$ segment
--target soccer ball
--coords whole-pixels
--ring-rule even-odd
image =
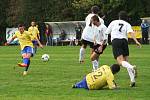
[[[41,60],[45,62],[48,61],[49,61],[49,55],[47,54],[43,54],[41,58]]]

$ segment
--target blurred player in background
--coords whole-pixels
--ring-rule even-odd
[[[97,90],[101,89],[106,86],[110,87],[109,88],[109,89],[113,89],[117,88],[117,86],[114,80],[114,75],[112,74],[115,74],[119,72],[120,70],[120,66],[118,64],[114,64],[110,67],[106,65],[104,65],[99,68],[94,72],[92,72],[86,75],[83,80],[79,82],[74,85],[73,84],[73,88],[83,88],[91,90]]]
[[[33,48],[34,48],[32,41],[32,39],[36,40],[41,48],[43,48],[42,44],[40,42],[37,38],[38,37],[35,37],[29,33],[30,32],[24,30],[24,25],[20,25],[22,24],[18,25],[18,31],[16,31],[13,37],[11,37],[13,38],[9,40],[6,44],[7,45],[12,42],[15,38],[18,38],[20,46],[21,46],[21,52],[23,60],[23,63],[19,63],[17,64],[21,67],[25,67],[25,69],[23,73],[23,75],[27,75],[27,73],[30,63],[30,59],[34,54]]]
[[[96,15],[94,15],[91,19],[92,24],[95,25],[97,30],[94,30],[99,32],[94,32],[94,46],[93,47],[94,51],[91,56],[91,60],[93,65],[93,71],[96,71],[98,68],[99,64],[98,59],[99,61],[99,56],[102,54],[105,49],[107,45],[107,34],[106,36],[105,32],[107,28],[104,24],[100,24],[102,23],[100,22],[98,16]]]
[[[37,29],[36,24],[33,20],[31,23],[31,25],[28,29],[29,32],[35,37],[39,40],[40,38],[40,36],[38,28]],[[34,47],[34,53],[38,52],[37,51],[37,48],[38,44],[37,40],[33,39],[32,40]]]
[[[91,55],[93,51],[94,39],[94,29],[92,24],[91,23],[91,17],[95,15],[98,15],[99,9],[99,7],[97,6],[93,6],[91,9],[91,13],[87,16],[85,20],[86,24],[86,25],[83,31],[81,38],[81,42],[82,46],[81,46],[79,54],[79,61],[80,63],[84,62],[85,52],[85,48],[86,50],[87,45],[89,45],[91,49]],[[99,17],[100,22],[103,24],[104,24],[104,20]]]
[[[134,33],[130,24],[127,22],[128,18],[127,13],[125,11],[121,11],[119,14],[119,20],[115,20],[110,23],[106,31],[106,34],[111,34],[112,47],[113,51],[114,58],[117,60],[118,64],[123,66],[123,67],[127,68],[128,73],[130,77],[131,82],[130,86],[132,87],[136,86],[135,85],[136,69],[135,66],[131,65],[128,61],[129,52],[128,43],[128,39],[127,34],[131,34],[131,36],[135,42],[140,48],[141,46],[141,45],[137,40],[134,35]]]

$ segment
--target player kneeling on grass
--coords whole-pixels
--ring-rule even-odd
[[[105,32],[107,28],[104,24],[101,23],[98,16],[96,15],[94,15],[91,19],[91,23],[97,27],[95,27],[94,38],[94,46],[93,47],[94,51],[91,56],[91,58],[90,56],[93,66],[93,71],[97,70],[97,69],[99,65],[98,63],[99,57],[103,52],[107,46],[107,41],[106,43],[107,39],[107,35],[105,35]]]
[[[114,75],[112,74],[115,74],[119,72],[120,70],[120,66],[118,64],[114,64],[110,67],[106,65],[104,65],[99,68],[94,72],[92,72],[86,75],[83,80],[79,82],[74,85],[73,84],[73,88],[83,88],[91,90],[97,90],[102,88],[108,85],[109,89],[113,89],[117,88],[116,84],[114,80]]]
[[[23,75],[27,75],[27,73],[30,63],[30,57],[32,57],[34,53],[33,50],[33,46],[32,39],[34,38],[29,32],[24,30],[24,25],[20,25],[22,24],[18,25],[18,31],[16,31],[14,37],[13,35],[12,39],[11,39],[5,44],[7,45],[12,42],[15,38],[18,38],[21,48],[21,52],[23,60],[23,63],[18,63],[18,66],[23,67],[25,67],[25,72],[24,70]],[[40,47],[43,48],[43,47],[39,40],[35,38],[37,40]]]

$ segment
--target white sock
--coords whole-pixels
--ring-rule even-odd
[[[135,76],[132,69],[128,68],[127,69],[128,73],[130,77],[130,81],[133,82],[135,82]]]
[[[98,69],[98,62],[99,61],[96,60],[92,61],[93,67],[93,69],[94,71]]]
[[[131,82],[135,82],[135,77],[134,79],[135,76],[133,72],[133,66],[129,63],[126,61],[122,61],[122,66],[126,68],[127,68],[128,73],[130,77]]]
[[[84,61],[85,53],[85,49],[81,47],[80,49],[79,56],[79,61]]]
[[[122,65],[123,67],[133,69],[133,66],[131,64],[126,61],[122,61]]]

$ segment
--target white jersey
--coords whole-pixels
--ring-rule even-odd
[[[111,41],[114,39],[123,39],[123,38],[127,40],[128,40],[128,38],[127,34],[131,32],[133,32],[133,30],[131,26],[128,22],[121,20],[115,20],[111,22],[108,27],[106,31],[106,34],[111,34]]]
[[[81,38],[90,42],[94,42],[94,29],[95,31],[94,25],[90,26],[89,26],[91,22],[91,18],[96,14],[92,14],[92,13],[88,15],[85,20],[86,24],[86,25],[83,31],[82,36]],[[103,24],[104,24],[104,20],[103,19],[99,17],[100,22]]]
[[[106,34],[105,33],[107,29],[107,27],[103,24],[101,24],[98,28],[97,26],[97,31],[96,29],[94,33],[94,37],[96,44],[98,44],[102,45],[103,41],[108,39],[108,35]],[[106,43],[107,43],[107,42],[106,41]]]

